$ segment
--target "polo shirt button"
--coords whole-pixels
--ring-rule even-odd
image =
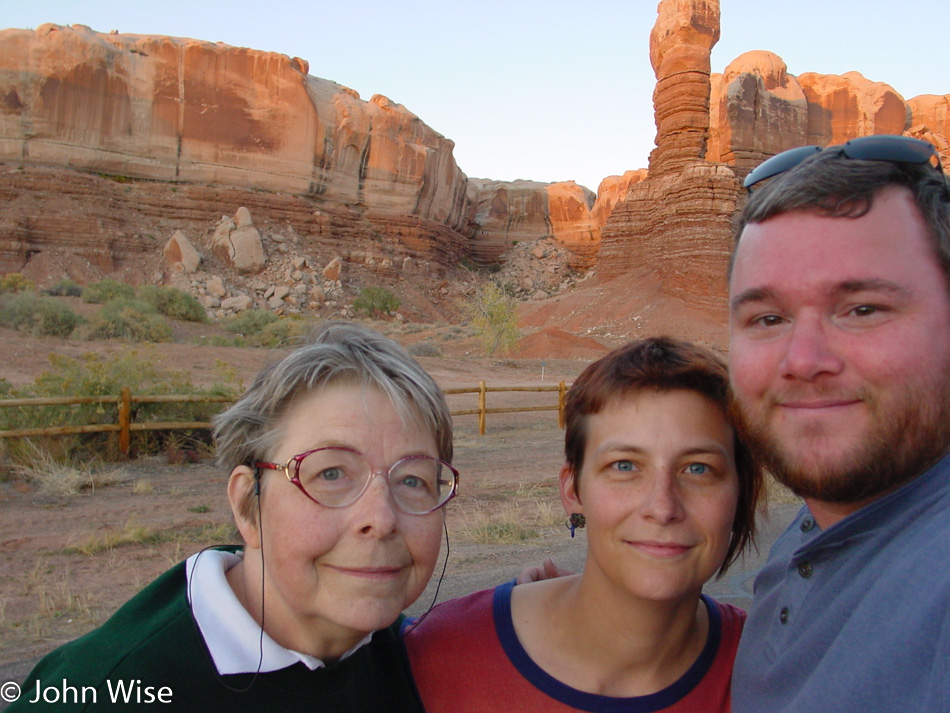
[[[810,532],[814,528],[816,524],[814,518],[808,517],[801,522],[800,526],[801,532]]]
[[[802,578],[809,578],[813,573],[813,569],[809,562],[805,562],[798,565],[798,572]]]
[[[786,624],[788,620],[789,616],[789,611],[788,607],[783,607],[781,611],[780,610],[780,615],[779,619],[781,624]]]

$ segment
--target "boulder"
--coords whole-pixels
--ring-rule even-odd
[[[197,271],[201,261],[201,256],[184,234],[178,229],[172,236],[166,244],[163,250],[164,257],[171,267],[187,274],[192,274]]]
[[[261,236],[254,226],[248,209],[242,206],[236,213],[234,219],[223,218],[216,227],[212,237],[212,250],[217,258],[223,261],[241,273],[258,273],[266,264]]]
[[[239,312],[247,310],[253,305],[253,301],[249,296],[243,295],[238,295],[221,301],[221,308],[230,310],[235,312]]]
[[[324,279],[333,282],[339,280],[340,274],[341,274],[342,264],[340,258],[334,258],[325,266],[322,272]]]
[[[209,295],[219,298],[223,298],[227,296],[227,291],[220,276],[214,275],[207,280],[205,288]]]

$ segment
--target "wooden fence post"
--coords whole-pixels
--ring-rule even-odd
[[[479,434],[483,436],[486,432],[486,396],[487,390],[485,381],[479,381],[479,412],[478,416],[479,420]]]
[[[558,400],[558,425],[559,429],[563,429],[566,427],[565,414],[566,386],[564,381],[559,381]]]
[[[128,387],[123,387],[121,393],[118,409],[119,441],[119,451],[123,456],[128,457],[130,449],[131,402],[131,389]]]

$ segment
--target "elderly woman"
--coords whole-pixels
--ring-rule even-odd
[[[29,674],[20,702],[8,710],[26,709],[32,699],[50,685],[64,688],[54,710],[112,709],[155,703],[163,710],[212,711],[420,711],[397,636],[400,613],[422,593],[439,558],[444,506],[456,491],[457,473],[452,466],[452,427],[444,396],[429,375],[397,344],[363,327],[332,323],[322,327],[311,342],[261,372],[242,399],[214,421],[219,463],[231,468],[227,493],[244,547],[207,549],[171,569],[133,598],[100,628],[50,654]]]
[[[762,480],[728,418],[728,378],[724,363],[703,349],[665,338],[629,343],[587,367],[570,389],[567,402],[566,461],[560,473],[561,498],[573,528],[586,524],[588,548],[583,574],[518,585],[509,584],[439,605],[405,637],[415,680],[428,713],[603,711],[725,712],[729,710],[731,670],[745,613],[702,594],[702,586],[718,572],[722,574],[753,538],[755,507]]]

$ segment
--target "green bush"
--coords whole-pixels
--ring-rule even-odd
[[[139,289],[138,298],[153,305],[159,313],[171,318],[190,322],[203,323],[209,322],[208,316],[199,301],[192,296],[176,288],[148,285]]]
[[[86,339],[123,339],[140,342],[172,342],[172,329],[157,312],[153,306],[145,302],[127,299],[114,299],[108,302],[77,331],[77,336]]]
[[[492,357],[498,350],[505,352],[516,344],[520,336],[517,325],[516,302],[504,286],[491,281],[478,286],[473,299],[460,305],[483,346],[487,355]]]
[[[234,370],[219,362],[215,364],[216,382],[209,388],[198,388],[192,384],[187,373],[158,367],[156,355],[131,350],[105,357],[91,353],[75,358],[50,354],[50,368],[37,377],[33,384],[18,390],[8,389],[7,398],[82,396],[118,397],[123,387],[129,387],[133,395],[196,394],[236,398],[242,388]],[[30,407],[26,406],[0,409],[0,430],[117,423],[116,403]],[[133,403],[134,422],[205,422],[225,408],[226,403]],[[34,440],[60,461],[79,458],[101,457],[115,451],[115,435],[108,433],[90,433]],[[173,437],[182,438],[182,431],[162,432],[132,432],[133,448],[138,452],[158,452],[166,440]],[[29,456],[29,442],[11,438],[7,443],[12,460],[22,460]],[[207,431],[185,433],[200,433],[205,441],[210,439]]]
[[[440,347],[430,340],[425,340],[420,342],[410,345],[407,350],[409,354],[415,357],[441,357],[442,353]]]
[[[0,277],[0,294],[5,293],[14,293],[28,291],[33,291],[35,288],[35,283],[31,280],[20,273],[10,273]]]
[[[274,348],[281,348],[294,346],[303,341],[312,329],[311,323],[300,316],[294,315],[288,315],[268,324],[255,335],[249,335],[248,341],[255,346]]]
[[[13,295],[0,304],[0,324],[31,334],[45,336],[68,337],[81,322],[81,318],[66,305],[50,297],[40,297],[32,293],[25,292]]]
[[[252,309],[243,312],[225,321],[221,326],[226,330],[233,333],[248,336],[259,334],[267,325],[277,322],[279,318],[271,312],[258,309]]]
[[[400,306],[400,301],[390,289],[383,287],[368,287],[360,290],[359,296],[353,301],[353,309],[359,314],[372,318],[377,318],[384,314],[393,315]]]
[[[133,286],[119,282],[110,278],[106,278],[95,283],[92,283],[83,288],[81,296],[84,302],[100,304],[119,298],[131,300],[135,295],[135,289]]]
[[[70,278],[64,278],[54,285],[43,289],[44,293],[54,296],[67,296],[78,297],[82,295],[82,287]]]

